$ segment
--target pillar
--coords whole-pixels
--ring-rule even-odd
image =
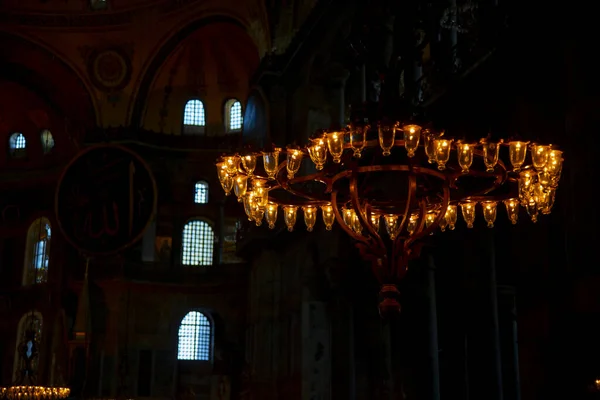
[[[428,329],[428,376],[427,380],[430,388],[427,398],[433,400],[440,400],[439,354],[437,315],[435,274],[435,265],[432,256],[427,256],[425,267],[426,271],[425,290],[427,303]]]

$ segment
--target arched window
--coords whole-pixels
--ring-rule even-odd
[[[103,10],[107,8],[108,4],[107,5],[107,0],[91,0],[90,3],[91,6],[93,10]]]
[[[32,310],[24,315],[20,320],[17,329],[16,345],[13,369],[13,381],[16,381],[26,365],[27,358],[34,361],[34,370],[37,369],[37,357],[41,340],[42,330],[42,315],[37,311]]]
[[[195,191],[194,202],[198,204],[204,204],[208,203],[208,199],[209,187],[208,183],[205,181],[198,181],[195,185]]]
[[[40,137],[42,147],[44,154],[48,153],[51,151],[55,144],[52,133],[48,130],[46,129],[41,132]]]
[[[42,217],[33,222],[29,229],[27,234],[26,249],[24,260],[23,285],[29,285],[39,283],[43,283],[47,281],[47,277],[49,261],[51,234],[51,226],[48,218]]]
[[[9,139],[9,147],[11,156],[15,157],[24,156],[26,152],[26,140],[25,136],[21,133],[17,132],[12,134]]]
[[[186,360],[207,361],[211,360],[212,329],[210,321],[205,314],[197,311],[190,311],[183,319],[180,325],[178,335],[178,360]]]
[[[213,261],[214,237],[214,233],[212,228],[207,222],[200,220],[190,220],[185,226],[183,230],[182,245],[182,264],[186,266],[192,266],[211,265]]]
[[[243,123],[242,106],[240,102],[236,99],[231,99],[226,102],[225,107],[225,112],[226,132],[237,132],[241,131]]]
[[[204,133],[205,123],[205,112],[203,102],[197,99],[193,99],[188,101],[184,109],[183,124],[183,134],[200,134]]]

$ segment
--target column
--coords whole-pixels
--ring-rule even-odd
[[[503,386],[505,397],[508,399],[521,400],[520,382],[518,338],[517,325],[516,295],[515,288],[511,286],[498,286],[498,311],[503,364]]]
[[[427,303],[428,327],[428,363],[429,371],[428,382],[430,389],[427,398],[433,400],[440,400],[439,354],[437,316],[436,294],[435,273],[435,266],[433,257],[429,255],[426,260],[425,266],[426,270],[425,290]]]

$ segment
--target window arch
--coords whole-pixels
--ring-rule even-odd
[[[194,202],[198,204],[204,204],[208,203],[209,187],[208,183],[205,181],[198,181],[195,185],[195,191]]]
[[[187,102],[184,109],[183,122],[183,134],[200,134],[204,133],[205,125],[205,111],[204,106],[202,101],[198,99],[192,99]]]
[[[26,149],[26,139],[22,132],[15,132],[10,136],[9,141],[9,146],[10,152],[12,157],[17,157],[25,155]]]
[[[212,325],[209,319],[204,313],[197,311],[190,311],[183,318],[179,327],[178,338],[178,349],[177,356],[178,360],[210,361],[212,353]]]
[[[184,227],[182,241],[182,264],[186,266],[194,266],[211,265],[213,262],[214,238],[214,233],[212,228],[207,222],[197,219],[188,222]]]
[[[242,110],[242,106],[240,101],[236,99],[229,99],[225,104],[224,117],[225,115],[226,132],[238,132],[242,130],[243,122]]]
[[[32,223],[28,230],[26,245],[26,251],[24,259],[23,285],[28,285],[47,282],[51,237],[51,226],[49,220],[45,217],[41,217]]]
[[[41,142],[43,151],[45,155],[51,151],[55,144],[52,133],[48,130],[46,129],[41,132],[40,137]]]
[[[23,356],[31,358],[36,364],[37,361],[36,354],[39,349],[41,340],[43,319],[41,313],[32,309],[31,311],[22,316],[18,324],[13,369],[13,381],[17,380],[18,376],[25,367],[25,359]],[[35,364],[34,369],[37,369]]]

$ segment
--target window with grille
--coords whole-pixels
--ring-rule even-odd
[[[184,109],[183,124],[183,133],[190,134],[195,134],[204,133],[205,121],[205,112],[203,102],[197,99],[193,99],[188,101]]]
[[[212,339],[211,324],[208,318],[203,313],[196,311],[190,311],[183,319],[179,327],[178,340],[178,360],[186,360],[209,361],[211,356],[211,345]]]
[[[200,181],[195,184],[195,195],[194,199],[195,203],[200,204],[204,204],[208,203],[208,191],[209,187],[207,182],[203,181]]]
[[[53,137],[53,136],[49,130],[43,130],[40,136],[42,147],[44,153],[47,153],[51,151],[55,144]]]
[[[43,283],[47,281],[49,262],[49,256],[51,237],[51,228],[49,220],[43,217],[35,221],[30,227],[27,234],[26,250],[23,280],[23,285],[30,285],[36,283]]]
[[[226,132],[237,132],[241,130],[243,124],[242,107],[241,102],[236,99],[231,99],[226,102],[224,111],[225,117]]]
[[[214,233],[212,228],[207,222],[200,220],[192,220],[186,224],[183,231],[182,246],[182,264],[186,266],[193,266],[210,265],[213,263]]]
[[[17,132],[12,134],[9,139],[9,146],[10,152],[12,156],[21,156],[25,154],[26,146],[26,140],[25,136],[21,133]]]

